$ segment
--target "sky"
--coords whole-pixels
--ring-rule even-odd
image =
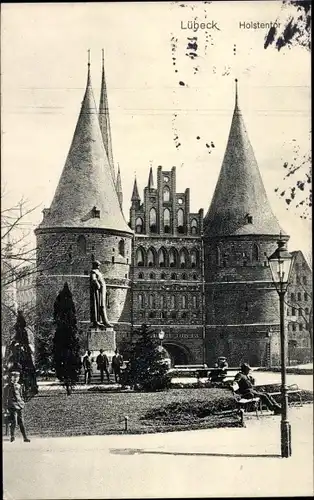
[[[28,207],[39,207],[28,217],[31,230],[41,221],[43,208],[50,205],[69,150],[85,89],[87,69],[87,50],[91,50],[91,76],[95,97],[98,104],[101,79],[101,49],[105,50],[105,64],[115,168],[120,165],[124,198],[124,213],[128,221],[131,194],[135,173],[141,196],[148,179],[149,167],[153,167],[155,178],[158,164],[167,169],[177,166],[177,191],[182,192],[189,186],[191,193],[191,211],[208,210],[223,159],[234,107],[235,77],[239,82],[239,103],[272,208],[284,229],[291,236],[289,250],[301,249],[309,260],[311,251],[311,222],[300,218],[300,212],[287,205],[274,189],[285,187],[283,163],[293,161],[296,144],[302,154],[309,153],[310,111],[310,53],[303,47],[285,48],[279,51],[272,47],[264,49],[265,28],[244,28],[243,23],[257,22],[266,23],[275,22],[282,12],[281,2],[215,2],[191,2],[6,4],[2,5],[1,61],[2,71],[2,173],[3,205],[11,206],[22,197],[28,200]],[[188,22],[209,23],[206,29],[190,30]]]

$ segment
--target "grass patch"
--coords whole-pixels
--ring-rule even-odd
[[[229,406],[234,400],[229,391],[222,389],[203,389],[180,389],[151,393],[110,393],[98,392],[73,393],[70,397],[61,392],[55,393],[51,392],[43,397],[36,397],[27,403],[25,410],[25,425],[30,436],[63,436],[117,434],[124,433],[124,416],[128,415],[129,433],[167,432],[166,431],[240,425],[236,414],[219,415],[219,411]],[[158,419],[146,418],[151,410],[161,408],[177,408],[177,414],[172,419],[170,415],[168,419]],[[194,412],[189,418],[187,408],[199,405],[204,411],[199,413]],[[182,406],[183,412],[179,411]]]

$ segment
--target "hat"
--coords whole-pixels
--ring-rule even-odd
[[[104,352],[103,351],[103,349],[100,349],[100,353]]]
[[[243,363],[241,366],[241,371],[247,370],[251,370],[251,368],[249,364],[247,363]]]
[[[8,374],[11,375],[20,375],[20,372],[15,370],[13,371],[12,371]]]

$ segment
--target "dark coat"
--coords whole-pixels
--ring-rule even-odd
[[[109,364],[109,362],[108,358],[106,354],[99,354],[96,359],[97,369],[101,369],[108,368]]]

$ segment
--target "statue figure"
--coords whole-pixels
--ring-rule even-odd
[[[107,317],[106,304],[106,284],[102,274],[99,268],[100,266],[100,262],[95,260],[92,264],[92,269],[90,275],[90,314],[91,322],[94,327],[101,327],[101,328],[114,326],[109,322]]]

